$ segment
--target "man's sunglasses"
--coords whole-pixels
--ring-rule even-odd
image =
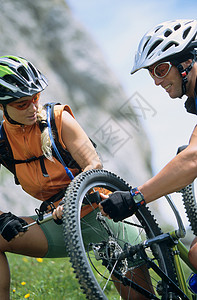
[[[17,109],[18,110],[24,110],[28,108],[31,104],[31,103],[35,104],[39,101],[40,95],[40,93],[38,93],[34,95],[31,99],[27,100],[22,100],[18,102],[15,102],[15,101],[8,104],[9,105]]]
[[[148,68],[148,69],[150,73],[151,76],[154,77],[161,78],[159,79],[166,77],[169,72],[172,67],[172,64],[169,62],[163,62],[158,64],[153,68],[149,67]]]

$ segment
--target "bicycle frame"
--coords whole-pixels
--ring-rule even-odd
[[[189,290],[187,282],[185,276],[181,260],[195,273],[197,273],[197,271],[190,263],[188,257],[188,250],[185,246],[179,239],[185,237],[186,233],[182,220],[178,211],[175,205],[172,200],[171,196],[167,195],[165,197],[173,211],[177,221],[178,227],[178,229],[170,232],[169,233],[171,237],[174,241],[174,245],[172,246],[172,250],[174,258],[174,263],[176,270],[177,278],[179,285],[180,288],[185,294],[189,299],[197,299],[197,296],[196,296]]]
[[[181,260],[195,273],[197,273],[197,271],[190,263],[188,257],[188,250],[185,246],[179,239],[185,237],[186,233],[184,226],[179,213],[170,196],[166,195],[165,197],[167,200],[175,215],[177,221],[178,227],[178,229],[170,232],[169,233],[170,236],[174,242],[174,243],[171,247],[174,259],[174,264],[175,266],[178,283],[180,288],[188,298],[192,300],[197,299],[197,295],[193,294],[188,287],[187,280],[186,280]]]
[[[140,253],[141,257],[146,261],[147,266],[155,271],[163,280],[167,284],[171,287],[171,289],[175,295],[179,295],[181,298],[179,299],[188,299],[192,300],[197,299],[196,295],[195,295],[189,290],[181,262],[181,258],[185,263],[193,272],[197,272],[194,268],[190,263],[188,257],[188,250],[184,245],[179,239],[176,234],[176,230],[168,233],[162,234],[151,239],[149,239],[140,244],[134,246],[128,245],[126,249],[120,254],[119,259],[122,259],[131,257],[137,253]],[[178,286],[160,269],[160,267],[155,264],[155,262],[148,258],[144,251],[144,249],[149,247],[153,244],[158,244],[164,242],[169,243],[169,247],[171,247],[174,258],[174,263],[178,282]],[[132,282],[132,287],[140,292],[139,286],[136,287]],[[150,296],[150,294],[148,291],[146,295],[143,291],[142,294],[145,295]],[[128,280],[128,285],[131,284],[130,280]],[[157,297],[153,296],[153,299],[158,299]]]
[[[174,263],[176,270],[177,278],[180,288],[185,294],[189,299],[197,299],[197,297],[189,290],[187,282],[185,276],[181,260],[195,273],[197,273],[197,272],[194,267],[190,264],[188,257],[188,250],[180,240],[178,238],[177,243],[172,248],[174,259]],[[172,238],[176,238],[176,233],[177,232],[173,231],[169,233]]]
[[[188,257],[188,250],[185,246],[179,239],[185,237],[186,233],[182,220],[179,213],[170,196],[165,196],[173,211],[175,215],[178,225],[178,229],[172,231],[167,233],[164,233],[152,239],[149,239],[143,242],[143,244],[139,244],[135,246],[129,246],[129,249],[126,250],[127,254],[122,252],[121,257],[127,257],[132,256],[139,251],[143,255],[143,249],[150,247],[150,245],[160,243],[165,241],[165,242],[169,243],[169,246],[172,250],[174,260],[174,264],[177,277],[178,285],[171,281],[169,277],[165,275],[161,269],[153,262],[146,256],[142,257],[146,260],[148,266],[154,270],[167,284],[169,284],[177,295],[181,295],[182,299],[188,299],[192,300],[197,299],[197,295],[195,295],[190,291],[184,272],[183,268],[182,261],[187,265],[191,272],[197,273],[197,271],[190,263]],[[178,294],[183,292],[185,295]]]
[[[190,263],[188,257],[188,250],[180,240],[180,238],[181,238],[185,237],[186,233],[182,220],[178,211],[175,205],[172,200],[171,196],[167,195],[165,197],[173,211],[177,221],[178,226],[178,230],[174,230],[169,233],[172,238],[175,242],[173,246],[172,245],[172,250],[174,258],[174,263],[175,265],[178,282],[181,289],[187,296],[190,299],[194,299],[194,295],[191,292],[188,287],[182,265],[181,260],[195,273],[197,273],[197,271]]]

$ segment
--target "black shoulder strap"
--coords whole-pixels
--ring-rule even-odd
[[[15,184],[19,185],[20,184],[16,174],[16,169],[15,165],[18,164],[27,163],[31,163],[31,162],[36,160],[40,160],[41,169],[44,177],[48,176],[47,172],[44,165],[44,157],[43,155],[38,157],[32,157],[28,159],[22,160],[18,160],[14,159],[12,150],[9,143],[3,124],[3,122],[1,122],[0,127],[0,164],[1,164],[5,167],[14,175],[15,183]]]
[[[3,120],[0,125],[0,163],[4,166],[14,175],[15,179],[15,182],[18,186],[19,182],[16,175],[16,173],[15,164],[12,151],[9,143],[7,137],[5,130],[4,131]]]

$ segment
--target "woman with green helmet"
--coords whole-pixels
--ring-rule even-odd
[[[44,126],[43,130],[39,129],[41,124],[46,124],[46,110],[39,102],[40,93],[48,86],[47,80],[43,74],[30,62],[23,58],[14,56],[0,56],[0,108],[4,113],[3,127],[4,133],[7,137],[15,162],[24,162],[15,164],[15,173],[17,181],[28,194],[44,202],[56,196],[67,187],[71,180],[67,174],[62,164],[54,157],[49,133],[48,126]],[[0,299],[5,300],[9,299],[10,277],[8,263],[6,257],[5,252],[10,252],[37,257],[60,257],[65,256],[65,248],[62,231],[62,226],[58,225],[52,220],[40,226],[39,225],[31,226],[28,230],[23,228],[26,224],[34,222],[34,217],[24,217],[20,218],[9,212],[0,211]],[[64,149],[68,150],[79,167],[71,167],[70,170],[75,177],[81,170],[85,171],[94,168],[101,168],[102,165],[94,147],[85,133],[76,121],[70,108],[68,105],[56,105],[54,108],[54,117],[60,144]],[[57,206],[53,213],[53,217],[56,222],[61,219],[62,213],[62,206],[56,202]],[[5,162],[3,166],[7,167],[5,159],[0,156],[0,163]],[[87,149],[83,146],[86,145]]]

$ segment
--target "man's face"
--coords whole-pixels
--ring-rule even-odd
[[[155,63],[149,67],[149,72],[151,73],[151,77],[152,77],[156,85],[159,86],[159,85],[163,88],[164,88],[171,98],[178,98],[182,96],[182,79],[179,73],[177,68],[175,66],[171,66],[170,70],[169,71],[166,76],[162,77],[163,78],[158,78],[153,70],[154,70],[158,63]]]

